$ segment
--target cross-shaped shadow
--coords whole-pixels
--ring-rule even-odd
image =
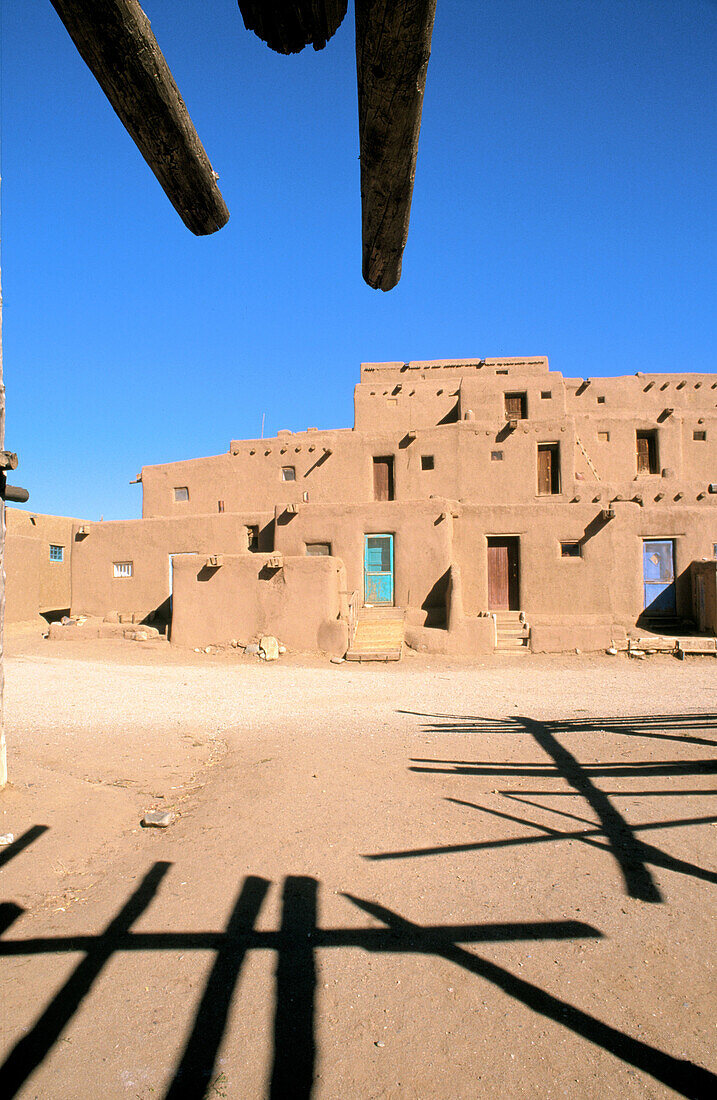
[[[687,1097],[700,1098],[715,1094],[717,1079],[705,1069],[665,1053],[614,1028],[460,945],[501,941],[554,941],[601,937],[598,929],[573,920],[461,925],[419,925],[376,902],[344,894],[349,901],[381,922],[382,927],[322,929],[316,925],[318,882],[311,877],[289,876],[283,884],[281,925],[278,931],[256,930],[257,918],[271,883],[260,877],[245,878],[224,931],[136,932],[131,928],[151,903],[171,866],[167,863],[155,863],[123,906],[100,934],[0,940],[0,956],[12,957],[82,952],[83,958],[0,1067],[0,1094],[6,1100],[14,1098],[57,1041],[111,958],[122,952],[211,950],[216,954],[188,1036],[164,1100],[200,1100],[208,1089],[247,951],[271,949],[277,952],[273,1060],[269,1091],[272,1100],[310,1100],[316,1062],[315,1017],[316,951],[355,948],[377,953],[438,956],[491,983],[527,1007],[573,1032]],[[2,911],[5,932],[23,912],[18,906],[6,905]]]
[[[366,859],[382,860],[444,854],[464,851],[515,846],[565,839],[577,839],[596,847],[607,847],[620,868],[628,895],[647,902],[659,902],[663,899],[648,867],[657,865],[711,882],[717,881],[717,875],[690,862],[674,858],[638,838],[637,833],[650,829],[713,823],[717,818],[705,817],[630,825],[608,795],[594,782],[594,778],[714,774],[717,770],[715,759],[629,763],[581,763],[556,736],[583,731],[582,721],[546,722],[523,716],[497,719],[469,716],[421,714],[431,720],[426,726],[426,731],[443,733],[508,734],[529,734],[546,754],[551,763],[506,764],[502,762],[414,758],[411,771],[469,775],[531,776],[562,779],[586,802],[598,819],[598,829],[591,820],[577,818],[592,828],[585,830],[566,832],[474,803],[461,803],[481,811],[538,830],[542,835],[369,854]],[[657,717],[589,720],[590,729],[653,736]],[[676,737],[678,729],[712,727],[715,723],[715,715],[690,715],[668,719]]]

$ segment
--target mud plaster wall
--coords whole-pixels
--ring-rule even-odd
[[[159,519],[109,522],[92,526],[89,535],[75,546],[73,557],[73,613],[104,616],[108,611],[146,613],[158,610],[166,617],[170,592],[170,555],[192,553],[204,555],[246,553],[246,527],[242,517],[233,515],[193,516],[176,520]],[[132,562],[132,577],[115,578],[114,562]]]
[[[272,559],[262,555],[224,556],[222,564],[216,569],[185,558],[176,565],[173,599],[172,644],[195,647],[215,643],[224,644],[235,638],[245,643],[263,634],[273,634],[290,649],[309,651],[322,650],[322,627],[337,623],[346,586],[345,571],[341,562],[334,558],[285,557],[281,569],[271,569],[266,563]]]
[[[599,517],[600,505],[560,505],[547,500],[538,508],[497,507],[490,509],[463,508],[461,517],[455,521],[455,558],[461,565],[465,614],[474,615],[488,608],[487,536],[511,535],[520,537],[520,605],[531,621],[580,619],[632,625],[643,610],[643,538],[673,538],[675,542],[675,565],[677,614],[690,618],[693,609],[689,570],[691,561],[711,554],[717,535],[717,510],[665,508],[648,511],[631,502],[615,503],[615,518],[604,523]],[[560,542],[581,542],[582,557],[562,558]]]
[[[451,564],[452,522],[450,514],[441,519],[446,507],[445,502],[437,500],[429,502],[388,502],[336,507],[324,505],[301,508],[291,517],[278,517],[276,525],[276,548],[288,555],[305,555],[307,543],[330,542],[333,555],[341,559],[345,566],[347,587],[351,591],[357,591],[362,602],[364,579],[364,540],[366,534],[394,534],[395,603],[399,606],[421,608]]]
[[[5,543],[4,565],[6,576],[6,592],[5,619],[7,623],[31,621],[37,619],[39,608],[40,554],[41,548],[39,541],[31,536],[7,532]]]
[[[40,612],[69,609],[71,602],[71,561],[74,544],[74,532],[84,521],[70,517],[55,516],[7,508],[6,515],[8,543],[11,545],[16,537],[32,540],[36,546],[35,552],[36,566],[26,563],[19,552],[19,546],[9,552],[7,570],[8,579],[7,584],[8,599],[18,606],[28,607],[30,598],[26,593],[20,596],[12,592],[19,587],[26,587],[30,589],[35,606],[29,618],[33,618]],[[50,544],[63,546],[63,561],[50,560]]]

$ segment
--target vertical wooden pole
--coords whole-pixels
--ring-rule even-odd
[[[7,782],[7,760],[4,721],[4,631],[5,605],[5,503],[3,498],[0,502],[0,791],[4,788]],[[0,450],[4,449],[5,431],[5,389],[3,379],[2,337],[2,302],[1,269],[0,264]]]

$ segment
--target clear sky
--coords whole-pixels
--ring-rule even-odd
[[[224,452],[231,438],[255,437],[285,428],[352,426],[352,392],[361,361],[543,354],[566,376],[714,370],[717,2],[702,0],[438,0],[409,237],[400,284],[387,294],[369,289],[361,279],[360,208],[353,10],[325,49],[288,58],[274,54],[244,27],[235,0],[144,0],[144,6],[216,172],[232,220],[216,235],[197,239],[184,227],[75,49],[48,0],[2,0],[2,194],[4,325],[8,447],[21,455],[15,481],[31,490],[31,508],[96,520],[139,516],[141,488],[128,485],[143,465]]]

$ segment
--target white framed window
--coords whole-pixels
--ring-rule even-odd
[[[133,561],[126,561],[124,562],[114,562],[113,566],[114,578],[130,578],[133,574]]]
[[[187,486],[183,486],[173,488],[174,498],[175,502],[189,501],[189,491]]]
[[[49,560],[56,562],[64,562],[64,546],[57,544],[49,544]]]

